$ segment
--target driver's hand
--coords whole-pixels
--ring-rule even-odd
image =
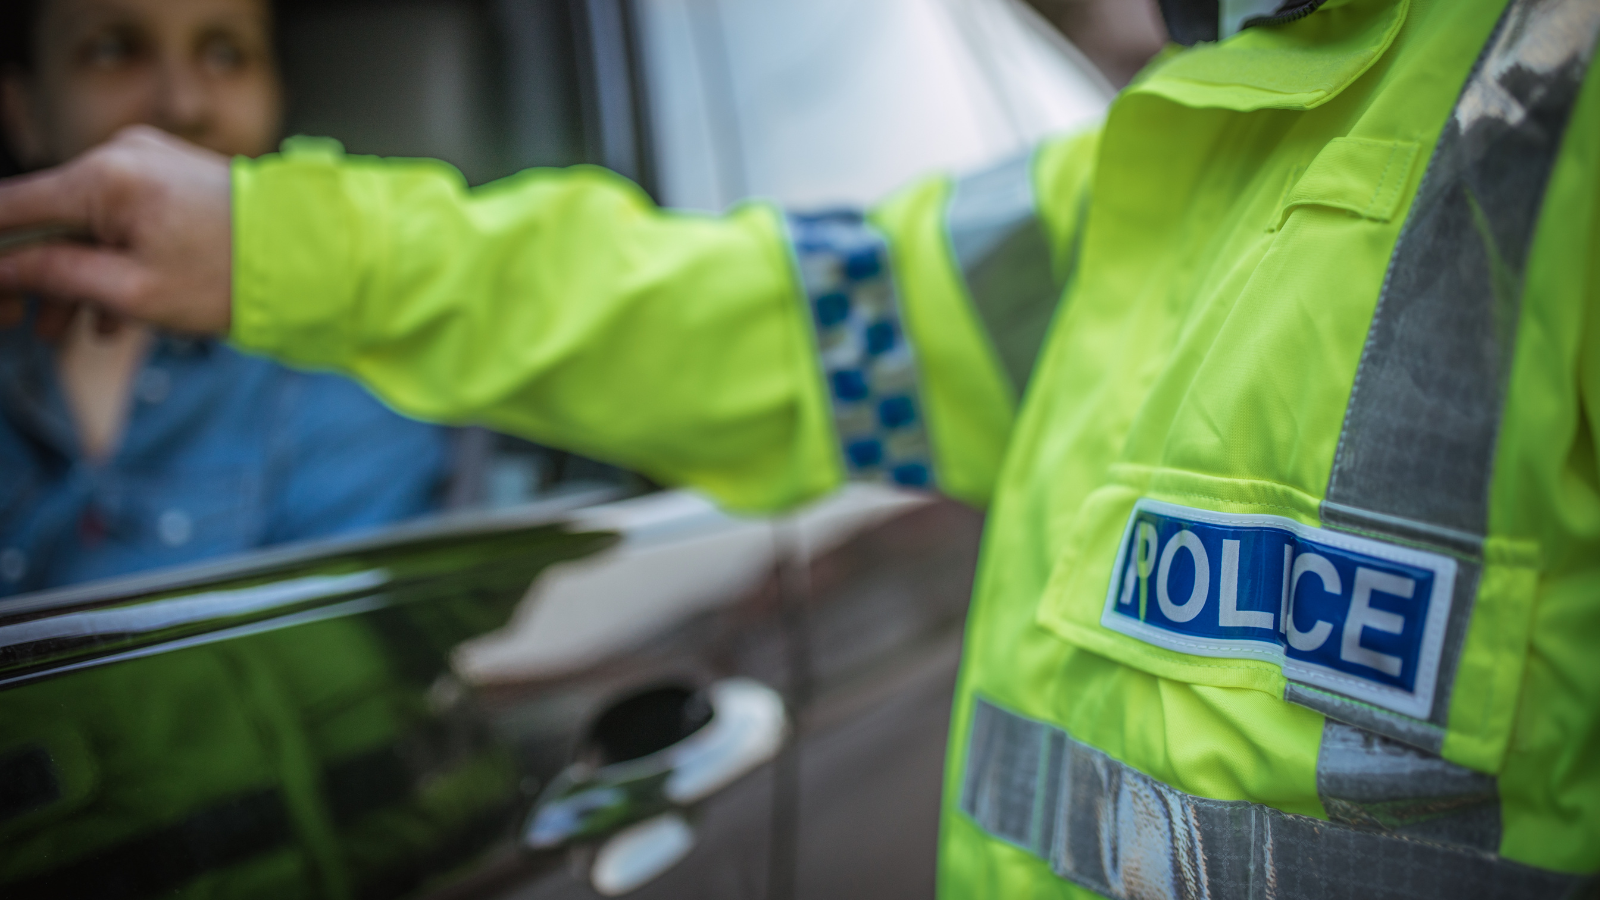
[[[231,200],[229,159],[149,127],[135,126],[123,130],[110,141],[60,167],[0,182],[0,232],[56,224],[79,228],[96,243],[57,242],[33,245],[0,255],[0,323],[19,318],[22,294],[36,294],[58,311],[86,302],[108,313],[143,320],[168,330],[205,334],[226,333],[231,321]]]

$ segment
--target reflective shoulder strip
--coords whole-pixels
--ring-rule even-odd
[[[1032,151],[955,182],[945,211],[951,249],[971,299],[1018,396],[1024,392],[1065,283],[1055,275],[1048,232],[1036,209]]]
[[[852,479],[884,481],[908,487],[933,488],[935,477],[912,344],[906,336],[886,241],[861,215],[852,211],[813,215],[791,215],[788,221],[792,248],[811,310],[822,372],[827,384],[846,469]]]
[[[1572,897],[1596,881],[1518,864],[1469,846],[1433,839],[1423,832],[1315,819],[1248,802],[1213,800],[1182,792],[1119,762],[1050,725],[1020,716],[979,698],[973,718],[959,809],[981,829],[1044,860],[1060,877],[1117,900],[1343,900],[1348,897],[1393,900],[1457,900],[1462,897],[1535,899]],[[1445,796],[1473,800],[1473,784],[1448,783]],[[1397,778],[1406,777],[1405,763],[1395,766]],[[1340,776],[1330,771],[1330,785]]]
[[[1432,708],[1415,717],[1396,715],[1319,687],[1290,681],[1286,699],[1437,753],[1442,746],[1454,679],[1480,579],[1493,463],[1512,360],[1525,266],[1547,183],[1600,30],[1600,4],[1592,0],[1512,0],[1481,54],[1447,122],[1394,250],[1354,383],[1321,514],[1326,526],[1452,554],[1460,560]]]

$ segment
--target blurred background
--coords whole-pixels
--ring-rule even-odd
[[[858,116],[866,103],[922,106],[890,122],[940,118],[950,144],[908,155],[891,182],[858,201],[878,200],[886,189],[933,168],[973,166],[1060,120],[1066,100],[1024,83],[1013,54],[1019,35],[992,35],[1005,19],[1037,17],[1054,27],[1035,38],[1055,44],[1060,33],[1108,85],[1119,88],[1160,48],[1165,36],[1154,0],[1036,0],[999,4],[946,0],[887,0],[869,7],[830,0],[809,4],[728,0],[653,0],[631,4],[543,0],[277,0],[278,47],[290,110],[283,132],[335,136],[355,152],[436,157],[452,161],[476,184],[533,165],[567,165],[621,153],[630,129],[597,115],[602,101],[617,102],[604,68],[634,63],[627,90],[653,130],[675,131],[671,118],[696,94],[723,141],[738,141],[744,153],[771,156],[771,143],[791,139],[825,109],[854,128],[831,160],[841,190],[868,188],[858,159],[843,152],[866,149],[870,161],[884,154],[882,107],[868,120]],[[698,185],[677,188],[698,201],[756,195],[815,200],[772,193],[788,184],[772,167],[725,158],[701,162],[720,173],[719,194],[691,195]],[[14,61],[26,32],[12,27],[0,40],[0,49]],[[19,169],[9,141],[0,155],[0,172]],[[940,116],[929,107],[942,99],[956,102]],[[920,142],[888,141],[904,155]],[[635,146],[632,167],[646,163]],[[1030,101],[1045,108],[1013,109]],[[1012,6],[998,16],[989,6]]]
[[[83,324],[65,338],[37,339],[25,321],[0,330],[0,895],[10,898],[77,896],[576,897],[931,897],[949,711],[983,513],[935,496],[860,484],[793,516],[745,519],[611,465],[474,427],[436,428],[402,420],[337,376],[294,373],[207,342]],[[63,130],[65,97],[111,96],[144,84],[149,120],[225,152],[260,153],[207,123],[250,120],[201,88],[212,78],[254,79],[262,141],[298,134],[336,138],[350,153],[443,158],[478,185],[531,166],[604,165],[634,179],[663,206],[715,214],[751,197],[802,210],[868,206],[924,174],[969,174],[1094,121],[1165,39],[1152,0],[280,0],[0,0],[6,175],[71,155],[34,134]]]
[[[1086,95],[1125,84],[1164,38],[1153,0],[1041,0],[1037,6],[952,0],[884,0],[870,4],[825,0],[803,4],[750,0],[652,0],[640,3],[410,2],[391,4],[289,3],[283,10],[283,58],[290,103],[287,132],[333,135],[354,151],[433,156],[453,161],[476,183],[528,166],[600,161],[637,179],[668,205],[718,211],[737,199],[756,195],[789,204],[870,203],[922,172],[976,167],[1093,117]]]

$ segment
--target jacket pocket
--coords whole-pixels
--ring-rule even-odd
[[[1037,609],[1036,622],[1074,644],[1159,677],[1191,684],[1263,691],[1367,728],[1377,718],[1394,724],[1381,731],[1483,772],[1498,769],[1509,738],[1527,646],[1537,577],[1538,548],[1526,542],[1491,538],[1482,557],[1469,559],[1392,538],[1320,527],[1317,499],[1280,484],[1220,478],[1160,468],[1120,465],[1082,507]],[[1465,583],[1471,608],[1456,611],[1458,580]]]
[[[1379,222],[1390,222],[1399,212],[1420,153],[1419,145],[1415,142],[1346,137],[1334,139],[1324,146],[1303,173],[1289,183],[1273,221],[1273,230],[1279,229],[1296,208],[1314,206],[1342,210],[1356,217]]]
[[[1271,515],[1309,525],[1316,522],[1316,500],[1283,485],[1220,478],[1151,467],[1124,464],[1113,467],[1111,480],[1087,496],[1053,570],[1036,615],[1037,622],[1078,646],[1158,676],[1194,684],[1255,689],[1282,697],[1287,683],[1280,664],[1261,654],[1205,655],[1156,644],[1104,626],[1107,609],[1118,605],[1126,584],[1115,584],[1135,508],[1144,499],[1221,513]],[[1195,594],[1194,554],[1174,553],[1167,566],[1168,593]],[[1134,569],[1149,568],[1137,599],[1147,614],[1161,585],[1149,576],[1159,576],[1162,545],[1133,558]],[[1208,557],[1207,585],[1201,611],[1216,617],[1221,575]]]

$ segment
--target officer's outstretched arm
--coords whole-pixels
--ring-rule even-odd
[[[139,275],[104,280],[146,291],[86,285],[86,267],[44,264],[68,255],[37,254],[22,270],[53,271],[65,290],[172,326],[230,329],[238,345],[301,365],[349,371],[402,411],[429,419],[486,424],[638,469],[664,482],[696,486],[736,509],[773,509],[801,502],[853,476],[932,486],[979,504],[989,498],[1017,403],[1068,270],[1093,137],[1056,144],[1036,157],[957,184],[936,178],[905,191],[866,219],[851,214],[789,217],[758,203],[719,217],[663,213],[630,183],[600,169],[534,170],[471,191],[442,163],[347,158],[331,143],[301,142],[279,156],[233,162],[230,211],[212,229],[232,236],[209,244],[199,232],[176,251],[162,235],[185,230],[179,210],[154,224],[135,211],[113,218],[118,249],[75,253]],[[142,173],[185,162],[154,145],[132,148],[112,183],[150,208],[164,208],[170,193]],[[85,186],[105,165],[86,164],[35,195],[76,194],[71,219],[119,210],[116,191]],[[170,257],[184,255],[227,280],[190,291]],[[211,259],[213,243],[232,248],[232,267]]]
[[[735,508],[766,509],[789,505],[832,488],[842,478],[804,307],[798,303],[780,218],[755,206],[721,217],[662,214],[633,184],[602,169],[532,170],[471,191],[453,168],[433,161],[345,157],[331,143],[292,141],[283,154],[234,164],[235,253],[232,340],[241,347],[300,365],[351,372],[399,410],[427,420],[481,423],[642,471],[665,483],[695,485]]]
[[[469,192],[452,169],[437,163],[346,158],[330,145],[300,144],[279,157],[235,164],[234,341],[304,365],[350,370],[398,408],[424,418],[480,422],[637,469],[665,482],[694,485],[741,509],[779,508],[825,492],[849,476],[932,487],[981,504],[991,492],[1017,404],[1062,289],[1093,139],[1068,142],[960,182],[932,178],[900,194],[866,219],[848,213],[788,216],[754,203],[721,217],[662,212],[632,184],[602,169],[533,170]],[[1066,209],[1054,220],[1035,211]]]

